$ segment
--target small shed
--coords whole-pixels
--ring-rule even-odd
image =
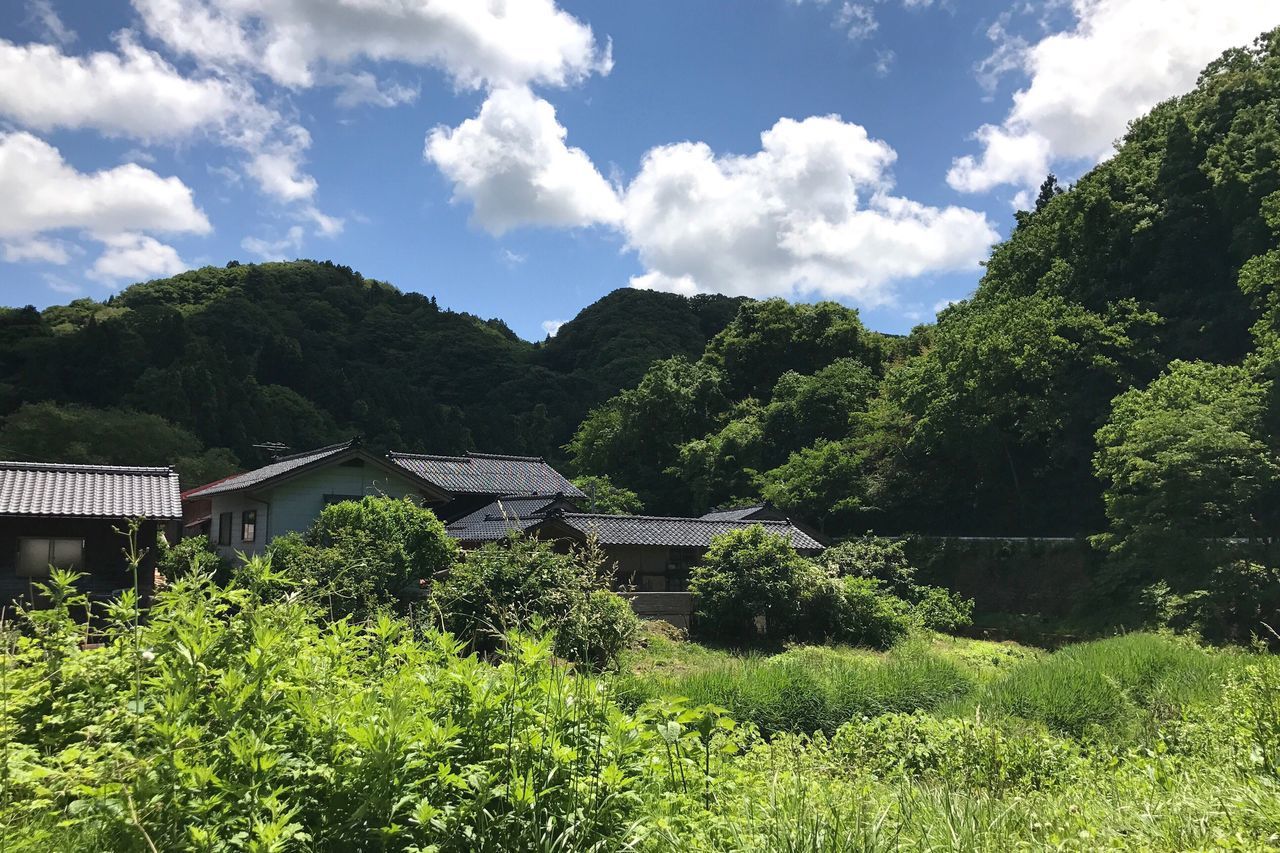
[[[51,566],[85,572],[79,588],[94,598],[107,599],[134,584],[124,552],[129,542],[124,533],[132,519],[141,520],[137,545],[147,551],[138,575],[139,593],[146,599],[153,590],[156,535],[163,533],[173,542],[178,538],[182,512],[178,475],[169,467],[134,467],[0,461],[0,607],[16,600],[39,601],[35,585],[48,578]]]

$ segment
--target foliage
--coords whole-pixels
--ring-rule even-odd
[[[24,403],[40,401],[110,410],[119,408],[161,418],[197,440],[195,452],[139,442],[142,453],[121,452],[127,464],[169,464],[212,448],[225,471],[208,464],[199,472],[183,461],[184,482],[207,482],[233,470],[236,456],[250,466],[267,462],[253,444],[276,440],[298,449],[320,446],[359,432],[371,448],[454,453],[470,449],[555,456],[589,409],[638,380],[653,361],[675,355],[697,357],[707,340],[730,322],[740,300],[713,295],[691,298],[625,288],[601,298],[542,345],[521,341],[501,323],[439,308],[434,298],[398,290],[331,262],[296,261],[207,267],[131,287],[102,303],[87,299],[45,309],[0,309],[0,418],[12,419]],[[91,458],[109,455],[132,442],[122,413],[100,429],[89,419],[79,438],[42,442],[21,420],[13,428],[32,444],[0,444],[37,459],[55,460],[76,441]],[[139,434],[159,427],[135,414]]]
[[[689,586],[694,601],[697,629],[708,636],[736,642],[748,641],[755,637],[786,638],[794,628],[799,587],[803,577],[811,568],[784,537],[769,533],[759,524],[717,536],[699,564],[692,569]]]
[[[171,546],[162,535],[157,538],[157,551],[156,570],[168,581],[191,575],[208,575],[218,578],[223,578],[227,575],[228,566],[206,536],[193,536],[183,539]]]
[[[869,535],[839,543],[826,550],[820,558],[839,576],[873,582],[911,605],[911,615],[917,624],[928,630],[951,631],[972,623],[973,601],[940,587],[916,583],[917,569],[910,564],[903,541]]]
[[[534,628],[554,630],[556,637],[556,652],[569,659],[602,667],[611,664],[630,643],[638,628],[638,620],[628,603],[608,590],[609,571],[602,553],[591,543],[563,554],[551,543],[529,537],[513,536],[501,543],[490,543],[465,553],[460,561],[433,586],[431,605],[444,627],[476,651],[489,652],[500,646],[507,631]]]
[[[636,493],[625,488],[614,485],[607,476],[581,476],[573,479],[573,485],[587,495],[584,509],[593,513],[616,514],[635,514],[640,512],[643,507]]]
[[[0,625],[0,838],[8,851],[460,851],[464,850],[843,851],[1182,849],[1263,850],[1277,846],[1280,805],[1275,796],[1280,738],[1280,669],[1270,656],[1206,651],[1169,637],[1142,635],[1008,659],[979,675],[968,663],[994,654],[997,645],[951,640],[906,643],[883,655],[844,649],[800,647],[772,658],[740,657],[651,637],[650,651],[693,668],[598,677],[581,674],[552,657],[551,640],[511,633],[488,662],[470,655],[450,636],[383,614],[362,622],[323,620],[303,597],[262,597],[279,580],[269,562],[256,558],[223,588],[198,575],[183,576],[159,595],[149,620],[137,626],[124,601],[113,604],[102,646],[84,647],[72,612],[84,603],[69,573],[57,572],[47,585],[52,608],[22,614],[18,632]],[[1036,713],[1048,680],[1027,675],[1050,670],[1064,698],[1081,682],[1086,696],[1109,682],[1126,702],[1126,726],[1085,725],[1079,738],[1052,722],[1006,716],[1019,701]],[[746,722],[737,724],[724,706],[694,703],[712,693],[732,700]]]
[[[275,538],[267,549],[278,572],[323,600],[331,615],[362,614],[384,607],[392,607],[417,596],[419,590],[425,590],[436,574],[449,568],[457,556],[457,545],[434,514],[408,499],[366,497],[359,501],[344,501],[326,506],[304,535],[292,534]]]
[[[224,477],[238,470],[238,460],[230,451],[223,449],[205,450],[197,437],[158,416],[125,409],[105,409],[45,402],[26,404],[4,419],[0,431],[0,447],[7,458],[89,464],[139,466],[159,466],[172,464],[178,470],[183,486],[189,488]]]

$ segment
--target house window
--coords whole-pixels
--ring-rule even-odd
[[[80,539],[42,538],[24,538],[19,538],[19,548],[16,569],[17,575],[25,577],[48,577],[50,567],[68,569],[83,566],[84,541]]]
[[[242,541],[247,542],[254,542],[256,538],[256,510],[247,510],[242,513],[241,536]]]
[[[219,518],[218,535],[218,545],[223,546],[231,545],[233,518],[233,513],[227,512],[220,514]]]

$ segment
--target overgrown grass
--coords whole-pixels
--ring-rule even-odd
[[[1015,716],[1044,723],[1054,731],[1078,738],[1089,734],[1112,738],[1177,717],[1187,707],[1205,703],[1220,694],[1226,675],[1242,661],[1239,654],[1205,649],[1184,640],[1153,634],[1134,634],[1066,647],[1051,655],[1022,664],[986,686],[975,701],[988,712]]]

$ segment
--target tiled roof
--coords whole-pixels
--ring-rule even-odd
[[[754,514],[765,508],[761,505],[717,510],[704,514],[701,518],[705,520],[726,521],[740,521],[747,520]]]
[[[785,536],[798,551],[820,551],[823,546],[815,539],[789,522],[768,520],[750,521],[730,521],[696,518],[565,513],[557,518],[586,535],[593,532],[601,545],[651,545],[708,548],[713,537],[735,530],[744,529],[759,525],[768,532]]]
[[[358,442],[350,441],[281,458],[265,466],[239,474],[190,490],[183,495],[184,499],[198,498],[246,489],[290,473],[296,470],[347,451],[358,446]]]
[[[545,519],[547,509],[562,499],[557,496],[516,496],[502,498],[447,525],[448,534],[463,541],[488,541],[501,539],[513,531],[522,532]]]
[[[0,515],[39,516],[66,516],[112,518],[144,517],[154,519],[182,518],[182,511],[178,475],[169,467],[129,467],[13,462],[0,462]]]
[[[394,463],[449,492],[458,494],[525,495],[548,495],[561,494],[572,497],[586,497],[583,493],[541,458],[474,453],[458,456],[424,455],[392,452],[387,457]]]

